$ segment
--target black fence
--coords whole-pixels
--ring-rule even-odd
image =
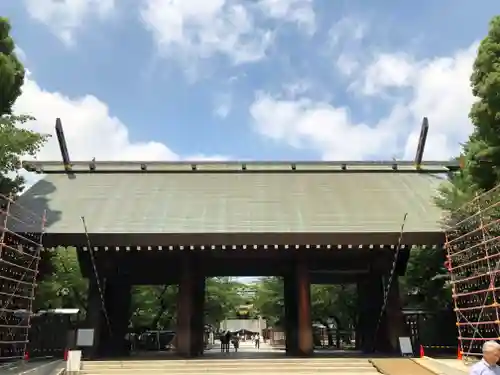
[[[70,339],[71,331],[77,328],[79,324],[75,317],[67,314],[45,313],[44,314],[36,315],[31,318],[31,325],[29,333],[29,342],[27,350],[30,358],[52,357],[59,358],[63,358],[65,350]]]
[[[433,357],[438,356],[449,356],[456,355],[458,350],[458,342],[456,322],[456,318],[452,310],[445,310],[437,312],[433,312],[422,310],[404,310],[405,320],[415,354],[419,356],[421,347],[425,355]]]

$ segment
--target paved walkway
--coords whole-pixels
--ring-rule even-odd
[[[316,356],[312,358],[296,358],[286,357],[284,351],[275,349],[268,344],[263,343],[258,350],[251,341],[241,342],[238,352],[235,352],[233,347],[229,352],[221,352],[219,343],[212,349],[206,351],[203,357],[189,360],[181,359],[176,359],[172,356],[156,357],[141,357],[131,358],[127,360],[95,361],[84,362],[82,375],[135,375],[139,373],[150,374],[162,374],[167,373],[181,375],[197,375],[201,373],[213,375],[229,375],[233,374],[246,375],[264,374],[269,375],[297,375],[323,373],[321,374],[356,375],[376,375],[377,371],[372,365],[367,358],[359,357],[341,357],[330,358],[322,356]],[[393,375],[404,375],[400,373]]]
[[[0,366],[0,375],[58,375],[64,367],[65,363],[61,360],[33,360],[35,361],[23,362],[21,361]]]
[[[267,343],[260,343],[260,349],[255,348],[255,344],[249,340],[247,341],[240,341],[240,344],[238,352],[241,353],[255,353],[253,354],[262,353],[273,353],[280,352]],[[206,353],[216,350],[220,352],[220,343],[216,342],[215,347],[211,350]],[[230,352],[234,352],[234,348],[231,344]]]
[[[284,350],[277,349],[263,342],[258,350],[252,341],[240,342],[238,353],[231,347],[229,353],[221,352],[219,341],[211,349],[206,351],[203,357],[191,360],[184,360],[177,358],[171,353],[147,353],[143,356],[134,357],[121,360],[107,361],[85,362],[83,375],[107,374],[120,375],[134,375],[142,371],[153,373],[162,373],[166,372],[189,375],[201,372],[209,372],[213,375],[226,375],[232,373],[237,373],[243,375],[258,372],[269,374],[299,374],[324,373],[328,372],[339,374],[377,374],[376,370],[369,362],[369,358],[359,353],[351,351],[320,351],[312,358],[294,358],[286,357]],[[456,360],[435,360],[431,358],[414,359],[394,358],[379,358],[371,360],[385,375],[467,375],[467,368]]]
[[[415,362],[439,375],[467,375],[470,369],[461,361],[454,359],[435,359],[428,357],[423,358],[415,359]]]

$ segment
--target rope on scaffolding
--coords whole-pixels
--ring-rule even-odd
[[[375,350],[376,341],[381,324],[387,305],[389,295],[393,279],[397,265],[401,248],[404,230],[405,225],[408,214],[409,213],[405,213],[403,219],[400,230],[397,246],[395,250],[394,256],[391,268],[387,282],[384,289],[383,300],[382,306],[378,318],[374,334],[373,346],[373,350]]]
[[[112,332],[111,327],[109,316],[107,312],[104,296],[103,290],[96,265],[93,247],[91,246],[90,237],[89,238],[86,222],[83,215],[81,218],[83,225],[86,238],[87,245],[90,256],[96,282],[98,289],[101,301],[101,305],[102,309],[110,336],[111,336]]]

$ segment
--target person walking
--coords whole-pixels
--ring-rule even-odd
[[[231,341],[231,336],[232,336],[230,331],[227,331],[225,335],[225,348],[227,353],[229,353],[229,349]]]
[[[234,335],[232,341],[235,352],[238,352],[239,344],[239,336],[236,335],[235,337]]]
[[[225,345],[225,343],[226,337],[224,333],[222,333],[221,335],[220,333],[219,339],[221,344],[220,345],[221,352],[224,352],[225,350],[226,343]]]
[[[260,336],[261,335],[257,334],[255,336],[255,348],[258,349],[260,348]]]
[[[497,363],[500,359],[500,344],[495,341],[491,340],[484,343],[482,349],[483,357],[481,361],[472,366],[469,375],[500,375],[500,366],[497,365]]]

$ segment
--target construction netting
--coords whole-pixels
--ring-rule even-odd
[[[33,212],[21,206],[11,197],[0,194],[0,361],[21,358],[25,356],[32,313],[32,303],[34,299],[45,221],[44,215]],[[19,227],[40,228],[36,233],[20,233],[14,229]]]
[[[459,335],[459,342],[464,355],[481,355],[482,344],[489,340],[500,340],[500,321],[499,314],[500,280],[497,276],[500,271],[500,185],[484,194],[478,195],[474,199],[451,214],[448,222],[449,226],[446,232],[447,267],[450,272],[453,297]]]

